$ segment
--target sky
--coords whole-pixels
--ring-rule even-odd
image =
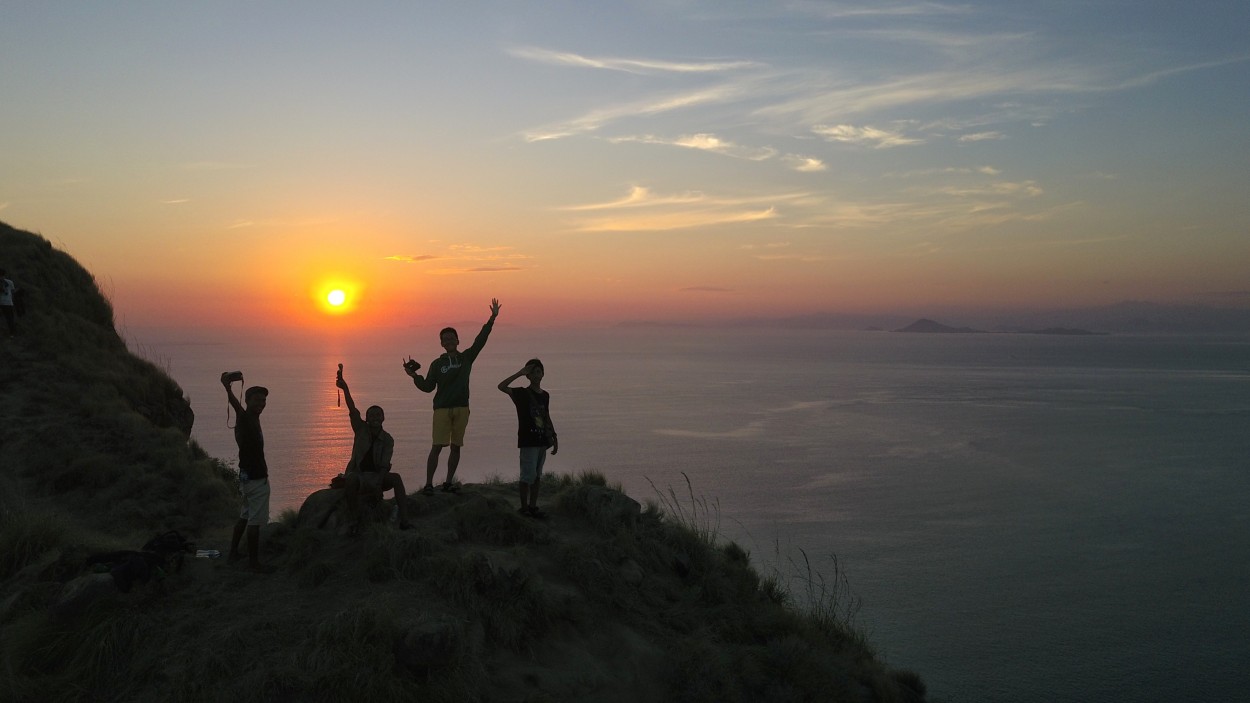
[[[939,309],[1048,309],[1140,300],[1250,306],[1250,5],[1242,0],[1095,0],[931,2],[709,1],[573,2],[0,2],[0,220],[46,237],[92,270],[115,305],[119,325],[366,328],[485,318],[491,297],[502,301],[501,321],[530,325],[627,320],[708,320],[821,313],[928,312]],[[339,308],[325,302],[334,288],[346,295]]]

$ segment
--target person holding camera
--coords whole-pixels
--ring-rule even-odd
[[[523,368],[500,382],[496,387],[510,397],[517,411],[520,470],[519,493],[521,514],[537,518],[546,517],[537,506],[537,501],[543,468],[548,448],[554,456],[558,451],[558,440],[550,415],[550,394],[540,387],[545,371],[541,360],[535,358],[529,360]],[[514,388],[509,385],[520,376],[526,376],[530,386],[523,388]]]
[[[246,407],[237,400],[231,385],[234,381],[243,381],[241,372],[222,373],[221,381],[227,392],[229,402],[236,414],[235,439],[239,449],[239,485],[242,502],[239,518],[234,527],[228,561],[237,562],[241,557],[239,546],[246,531],[248,552],[248,566],[253,572],[268,573],[273,569],[260,563],[259,556],[259,528],[268,522],[270,495],[267,464],[264,453],[264,439],[259,417],[267,405],[268,389],[260,386],[249,387],[244,393]]]
[[[458,350],[459,340],[455,328],[447,327],[440,331],[440,342],[446,352],[432,362],[424,379],[418,372],[419,364],[411,360],[404,364],[404,370],[412,379],[417,388],[424,392],[434,392],[433,441],[427,461],[427,481],[421,493],[432,496],[434,490],[433,483],[442,449],[450,446],[447,468],[447,480],[441,485],[444,492],[457,492],[460,486],[454,481],[469,416],[469,383],[472,365],[484,346],[491,332],[501,306],[497,299],[492,299],[490,306],[491,314],[471,346],[462,352]]]
[[[363,420],[343,376],[343,367],[340,363],[336,377],[336,386],[342,390],[347,406],[354,439],[351,457],[345,471],[345,499],[352,532],[358,532],[361,518],[359,497],[362,490],[379,495],[393,489],[400,530],[408,528],[404,500],[406,495],[402,477],[391,471],[394,442],[393,436],[382,428],[385,417],[383,409],[375,404],[366,410]]]

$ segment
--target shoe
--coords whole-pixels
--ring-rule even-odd
[[[425,485],[421,490],[422,495],[430,496],[434,495],[434,487],[431,485]]]
[[[444,482],[441,487],[441,491],[449,493],[458,493],[462,484],[449,482]]]
[[[521,506],[517,511],[520,515],[527,516],[531,515],[529,506]]]
[[[533,518],[542,520],[548,518],[547,514],[542,511],[536,507],[532,507],[534,508],[530,508],[527,514]]]

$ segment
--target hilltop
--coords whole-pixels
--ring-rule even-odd
[[[705,501],[672,493],[641,505],[595,472],[546,479],[540,504],[550,518],[539,521],[516,514],[515,484],[491,483],[410,501],[415,529],[400,531],[384,518],[352,537],[340,528],[334,509],[338,491],[317,491],[300,511],[281,514],[262,534],[264,558],[276,572],[257,575],[215,559],[171,558],[125,589],[112,573],[90,567],[91,555],[138,549],[155,534],[175,529],[203,548],[225,549],[235,514],[235,473],[229,463],[209,456],[188,439],[195,418],[180,388],[158,367],[131,354],[115,329],[112,310],[88,271],[41,237],[0,224],[0,260],[30,297],[20,336],[0,345],[0,700],[249,701],[430,700],[439,701],[923,701],[925,688],[918,675],[886,666],[852,624],[853,601],[839,584],[809,573],[796,594],[779,573],[760,573],[745,550],[716,536]]]

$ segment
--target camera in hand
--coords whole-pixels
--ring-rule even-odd
[[[242,382],[244,377],[242,371],[235,371],[233,372],[222,372],[221,379],[222,383],[225,384],[236,382]]]
[[[421,366],[420,363],[415,360],[411,358],[404,362],[403,366],[406,371],[410,372],[414,372],[420,369]]]

